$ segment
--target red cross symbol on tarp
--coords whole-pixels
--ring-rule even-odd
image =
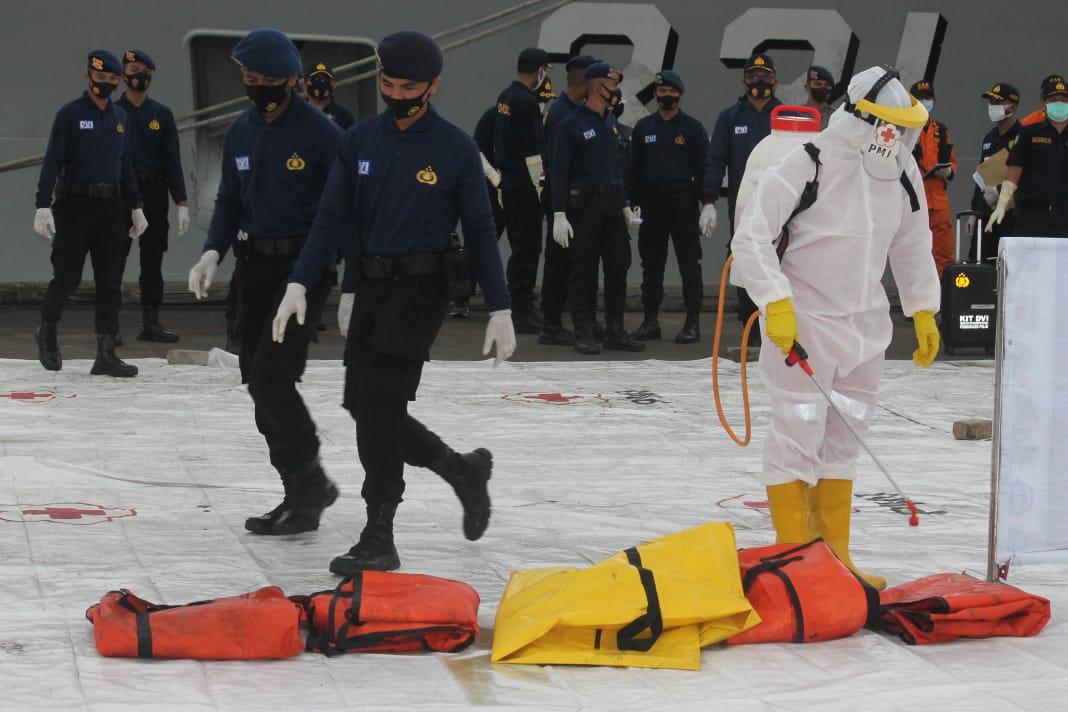
[[[539,400],[550,403],[570,403],[570,402],[581,399],[579,396],[571,396],[558,393],[544,393],[542,394],[527,394],[525,397],[530,400]]]
[[[104,516],[107,513],[101,509],[79,509],[64,507],[47,507],[43,509],[23,510],[22,514],[28,516],[47,516],[51,519],[69,520],[70,519],[80,519],[84,515]]]
[[[14,391],[12,392],[0,393],[0,398],[7,398],[13,400],[48,400],[54,398],[55,394],[51,392],[22,392]]]

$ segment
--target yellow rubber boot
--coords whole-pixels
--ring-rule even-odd
[[[877,590],[886,589],[886,578],[861,572],[854,564],[849,554],[850,524],[852,505],[853,481],[841,479],[821,479],[811,490],[812,514],[812,523],[815,535],[822,538],[845,565]]]
[[[777,534],[776,544],[791,543],[803,544],[813,540],[817,535],[813,533],[809,522],[810,516],[810,508],[808,494],[810,487],[805,481],[796,480],[785,484],[770,486],[766,488],[772,522]]]

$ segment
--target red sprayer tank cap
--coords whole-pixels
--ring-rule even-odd
[[[807,106],[781,105],[772,109],[770,128],[779,131],[816,133],[820,131],[821,115],[816,109]],[[785,111],[802,115],[784,115]]]

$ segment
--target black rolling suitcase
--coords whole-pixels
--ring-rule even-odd
[[[963,211],[956,214],[956,261],[945,269],[942,276],[941,330],[943,349],[952,356],[957,349],[970,347],[981,348],[988,354],[993,354],[995,344],[997,289],[997,276],[996,267],[989,263],[961,261],[962,222],[973,215],[976,219],[977,241],[977,254],[982,255],[983,226],[980,214],[975,211]]]

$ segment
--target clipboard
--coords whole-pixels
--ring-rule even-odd
[[[1004,181],[1007,171],[1007,166],[1006,162],[1009,152],[1007,148],[1003,148],[988,158],[988,159],[978,166],[977,171],[986,186],[998,186]]]

